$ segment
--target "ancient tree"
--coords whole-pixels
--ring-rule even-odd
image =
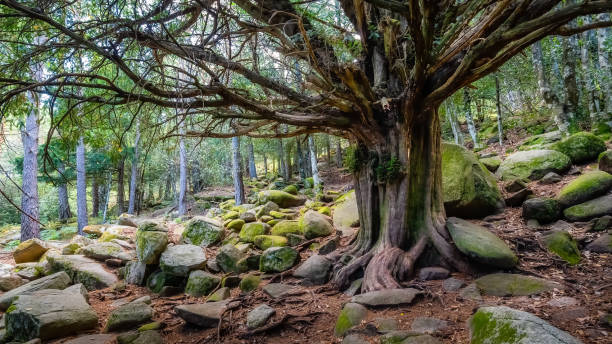
[[[612,11],[612,2],[607,0],[567,2],[556,0],[435,0],[386,0],[340,1],[341,14],[330,1],[250,0],[222,1],[204,0],[175,2],[162,0],[134,5],[128,0],[105,0],[43,6],[17,0],[1,0],[0,7],[4,20],[22,19],[26,29],[37,24],[51,39],[36,47],[22,42],[34,62],[58,51],[81,51],[90,61],[86,69],[77,74],[59,70],[43,81],[11,75],[1,78],[2,100],[28,90],[105,105],[147,104],[176,109],[194,119],[194,126],[184,134],[188,137],[229,137],[239,135],[282,138],[319,132],[345,137],[355,145],[347,159],[354,175],[361,225],[357,238],[347,249],[329,256],[337,260],[333,281],[340,287],[346,286],[356,271],[364,270],[364,291],[395,287],[411,274],[416,260],[425,253],[435,255],[460,271],[470,271],[470,265],[454,246],[446,229],[441,187],[441,140],[438,107],[447,97],[496,70],[506,61],[545,36],[558,34],[567,36],[610,25],[608,18],[580,26],[568,25],[575,17]],[[191,77],[177,88],[176,71],[181,69],[181,60],[189,67],[181,72]],[[82,97],[69,90],[75,85],[88,90]],[[259,60],[256,65],[252,59],[254,50]]]

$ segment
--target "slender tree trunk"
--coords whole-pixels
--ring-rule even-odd
[[[60,221],[65,221],[69,219],[72,215],[70,208],[68,194],[67,185],[66,181],[62,179],[62,181],[58,184],[57,188],[58,196],[59,212],[58,217]],[[64,164],[61,161],[57,163],[57,168],[60,175],[60,178],[64,178],[65,168]]]
[[[314,184],[315,193],[321,191],[321,182],[318,171],[316,154],[315,153],[315,145],[314,140],[312,135],[311,134],[308,138],[308,145],[310,153],[311,158],[310,163],[311,161],[311,166]]]
[[[360,231],[351,245],[327,256],[337,262],[334,268],[333,282],[340,288],[347,287],[356,271],[364,270],[362,292],[384,289],[403,288],[399,283],[411,276],[416,260],[425,253],[432,257],[437,257],[461,271],[470,271],[469,265],[453,244],[445,227],[445,215],[443,203],[441,169],[441,143],[439,117],[434,109],[417,107],[407,104],[404,110],[397,109],[398,117],[405,119],[368,137],[363,135],[356,149],[356,165],[352,166],[360,223]],[[378,171],[387,171],[383,176]],[[371,129],[363,131],[372,133]]]
[[[565,91],[565,105],[567,115],[571,118],[579,118],[579,95],[579,91],[576,76],[577,46],[576,36],[570,36],[562,39],[563,54],[562,55],[563,83]]]
[[[88,223],[87,200],[87,195],[86,168],[85,145],[82,135],[78,141],[76,149],[76,161],[77,193],[77,218],[78,234],[83,235],[83,229]]]
[[[267,178],[268,172],[268,164],[267,157],[266,153],[263,153],[264,167],[264,177]]]
[[[102,223],[106,223],[107,219],[108,206],[110,198],[110,194],[112,183],[112,173],[108,172],[106,191],[104,200],[103,205],[103,212]]]
[[[338,168],[341,168],[343,164],[343,158],[341,142],[341,138],[338,137],[336,143],[336,164]]]
[[[279,166],[280,172],[283,178],[287,181],[289,180],[288,168],[285,159],[283,140],[282,139],[278,139],[279,144],[278,145],[278,150]]]
[[[185,200],[187,184],[187,171],[186,152],[184,140],[182,135],[179,140],[179,186],[178,209],[178,216],[183,216],[186,212],[186,204]],[[181,135],[185,134],[184,120],[178,125],[180,126],[179,130]]]
[[[240,140],[238,136],[234,136],[232,139],[232,172],[233,180],[235,191],[235,199],[236,205],[240,205],[246,202],[243,180],[241,164],[240,149]]]
[[[451,111],[451,105],[449,105],[450,101],[446,101],[448,102],[445,102],[445,109],[446,115],[450,125],[453,135],[454,141],[456,144],[463,145],[463,139],[462,134],[460,131],[459,126],[456,119],[454,111],[455,110]]]
[[[464,109],[469,132],[474,144],[474,148],[480,148],[478,140],[477,132],[473,118],[471,110],[471,99],[469,91],[467,87],[465,87],[463,97],[464,95]]]
[[[38,113],[39,102],[38,95],[28,92],[28,98],[33,107],[26,118],[25,127],[21,132],[21,136],[24,152],[22,183],[22,188],[23,192],[21,202],[21,208],[27,215],[21,213],[21,241],[39,237],[40,226],[38,222],[39,218],[39,201],[37,177],[38,165],[37,157],[38,153],[38,136],[39,132]],[[34,73],[38,74],[38,70]]]
[[[128,214],[134,214],[136,205],[137,184],[138,176],[139,145],[140,137],[140,124],[138,119],[136,125],[136,135],[133,148],[134,149],[132,162],[130,180],[129,200],[128,209]]]
[[[581,77],[583,94],[582,101],[584,109],[589,111],[589,115],[592,126],[598,121],[598,116],[594,99],[594,86],[592,75],[591,62],[589,52],[590,39],[591,31],[586,31],[581,34],[582,38],[582,43],[580,51],[582,78]],[[583,25],[586,25],[590,23],[590,16],[585,16]]]
[[[304,180],[306,177],[305,167],[305,163],[299,137],[296,137],[296,150],[298,165],[298,172],[301,180]]]
[[[198,159],[197,158],[192,161],[190,172],[192,185],[192,187],[193,193],[197,193],[203,190],[203,183],[201,171],[201,167]]]
[[[500,90],[499,79],[497,74],[495,74],[494,79],[495,77],[496,95],[497,119],[498,131],[499,141],[500,147],[503,147],[503,134],[502,113],[501,105]]]
[[[98,181],[96,177],[93,177],[92,180],[91,190],[92,204],[92,217],[98,217],[99,213],[99,186]]]
[[[253,179],[257,179],[257,174],[255,162],[254,148],[253,143],[251,138],[249,136],[248,141],[248,152],[249,170],[250,178]]]
[[[124,191],[125,168],[125,155],[120,160],[118,165],[117,190],[117,215],[123,214],[125,210],[124,207],[125,204],[124,199],[125,189]]]
[[[605,45],[606,40],[609,35],[609,28],[602,28],[597,30],[598,50],[598,56],[599,68],[601,72],[601,87],[605,102],[601,110],[606,114],[612,113],[612,73],[608,55]],[[610,13],[603,13],[598,15],[598,21],[610,21]]]
[[[326,152],[327,162],[327,166],[328,170],[330,168],[332,163],[331,152],[331,143],[329,135],[325,135],[326,143]]]

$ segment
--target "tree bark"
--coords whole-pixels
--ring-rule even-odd
[[[361,229],[352,244],[343,250],[331,253],[328,257],[337,262],[334,267],[333,281],[340,289],[349,285],[352,276],[360,269],[364,270],[362,292],[384,289],[401,288],[399,282],[405,280],[412,274],[416,260],[424,253],[429,253],[461,271],[468,272],[470,267],[464,258],[450,241],[450,237],[446,229],[441,180],[441,142],[439,118],[435,109],[407,106],[398,117],[406,119],[370,138],[363,137],[357,144],[356,166],[352,166]]]
[[[503,133],[502,114],[501,103],[500,90],[499,79],[497,74],[495,74],[494,79],[495,77],[496,95],[497,119],[498,132],[500,148],[501,147],[503,147]]]
[[[83,229],[88,223],[87,200],[87,196],[86,167],[85,146],[83,137],[80,136],[78,142],[76,149],[76,161],[77,193],[77,220],[78,234],[83,235]]]
[[[186,204],[185,200],[187,184],[187,171],[186,152],[184,140],[183,136],[185,132],[184,120],[179,123],[179,130],[181,135],[179,141],[179,186],[178,209],[178,216],[183,216],[186,212]]]
[[[92,203],[92,212],[91,216],[94,217],[98,217],[99,213],[99,186],[97,178],[94,176],[92,179],[91,191]]]
[[[563,84],[565,92],[565,111],[569,118],[581,118],[579,111],[579,91],[576,76],[577,46],[576,36],[571,36],[562,38],[562,47],[563,51],[562,56],[562,66]]]
[[[452,131],[455,144],[463,146],[464,142],[463,135],[460,129],[459,123],[458,123],[454,106],[453,102],[447,101],[445,103],[445,111]]]
[[[39,201],[37,177],[38,167],[38,145],[39,125],[38,121],[39,101],[38,95],[32,92],[28,92],[28,99],[33,107],[26,118],[25,126],[21,131],[21,137],[24,153],[22,180],[22,188],[23,192],[21,202],[21,208],[26,214],[21,213],[21,241],[39,237],[40,227],[38,222],[39,218]],[[39,78],[41,73],[42,66],[39,66],[35,73]],[[36,76],[35,79],[39,80]]]
[[[110,198],[110,194],[112,181],[112,173],[108,172],[106,191],[103,204],[103,208],[102,223],[106,223],[107,219],[108,206]]]
[[[285,151],[282,139],[278,139],[278,150],[279,166],[280,172],[283,178],[287,181],[289,180],[289,175],[287,163],[285,160],[285,155],[284,151]]]
[[[305,162],[304,160],[303,153],[299,137],[296,137],[296,152],[297,156],[298,172],[301,180],[303,180],[306,178],[305,165],[304,167]]]
[[[234,136],[232,139],[232,174],[235,191],[235,199],[236,205],[240,205],[246,202],[243,180],[241,164],[240,149],[240,142],[238,136]]]
[[[315,145],[314,140],[312,135],[311,134],[308,138],[308,145],[310,153],[311,158],[310,163],[311,161],[312,177],[313,175],[314,187],[315,193],[321,191],[321,182],[318,171],[316,154],[315,153]]]
[[[65,173],[65,167],[62,161],[58,161],[57,166],[58,171],[60,175],[61,181],[57,187],[58,196],[59,212],[58,217],[60,221],[65,221],[69,219],[72,215],[70,208],[68,195],[67,184],[63,177]]]
[[[124,196],[125,192],[124,188],[125,170],[125,156],[122,156],[118,164],[117,187],[117,215],[123,214],[125,210],[124,207]]]
[[[602,28],[597,30],[598,48],[598,56],[599,68],[601,72],[601,81],[600,83],[605,102],[602,109],[606,115],[612,112],[612,86],[610,85],[612,82],[612,73],[607,51],[605,45],[606,39],[608,36],[609,28]],[[598,21],[606,21],[610,20],[610,14],[606,13],[603,13],[598,16]]]
[[[475,125],[471,110],[471,99],[468,88],[465,86],[463,95],[464,99],[464,108],[468,130],[473,141],[474,148],[480,148],[478,140],[478,134]]]
[[[253,179],[257,179],[257,174],[255,162],[254,148],[253,143],[251,138],[248,138],[248,152],[249,170],[250,178]]]
[[[330,168],[332,163],[331,152],[331,143],[329,135],[325,135],[326,151],[327,166],[328,170]]]
[[[136,135],[133,148],[134,149],[132,162],[131,166],[130,185],[129,195],[128,214],[134,214],[135,210],[136,202],[137,187],[138,169],[139,150],[140,132],[140,124],[137,119],[136,126]]]

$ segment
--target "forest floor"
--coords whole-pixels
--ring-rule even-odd
[[[446,320],[450,326],[435,335],[444,343],[469,343],[468,319],[480,305],[503,305],[532,313],[587,343],[612,343],[612,333],[602,324],[601,317],[612,310],[612,261],[610,255],[583,253],[581,264],[571,266],[552,256],[539,243],[540,232],[551,227],[529,228],[521,216],[521,208],[506,207],[503,213],[473,222],[487,227],[510,245],[519,256],[519,264],[512,272],[535,276],[560,283],[566,288],[534,296],[510,297],[483,296],[481,301],[462,298],[458,292],[447,292],[442,288],[443,280],[425,281],[414,280],[403,282],[404,286],[423,290],[422,295],[409,305],[370,309],[368,318],[355,330],[365,335],[372,334],[376,318],[395,319],[399,330],[408,330],[415,317],[429,317]],[[237,307],[227,312],[218,328],[202,329],[188,325],[172,310],[177,304],[203,302],[199,299],[183,294],[170,297],[160,297],[145,288],[129,285],[122,289],[111,288],[90,292],[90,302],[100,317],[99,327],[95,332],[100,332],[115,302],[120,299],[133,299],[150,294],[155,312],[154,320],[165,324],[161,332],[166,343],[338,343],[342,340],[334,336],[334,327],[339,313],[350,297],[328,286],[302,286],[300,280],[292,277],[291,271],[274,275],[262,275],[262,283],[257,290],[242,296],[238,288],[232,289],[232,297],[240,302]],[[276,309],[276,313],[261,333],[248,332],[244,322],[247,313],[256,306],[265,302]],[[321,174],[327,188],[344,191],[351,188],[351,176],[343,169],[323,169]],[[559,183],[547,186],[533,181],[528,187],[538,196],[554,196],[559,189],[576,176],[567,174]],[[280,282],[293,286],[288,295],[280,300],[272,299],[262,291],[261,287],[271,282]],[[587,231],[587,223],[573,223],[568,230],[579,243],[587,241],[592,234]],[[452,273],[452,277],[463,280],[467,285],[479,276]],[[303,245],[300,250],[302,262],[316,252]],[[554,301],[568,300],[562,297],[574,298],[574,304],[559,307]],[[1,253],[0,262],[13,264],[11,253]],[[215,257],[215,248],[206,248],[207,257]],[[380,337],[372,335],[367,339],[377,344]],[[170,224],[170,232],[178,231],[181,226]],[[589,165],[576,166],[579,170],[592,169]],[[351,238],[344,238],[340,245],[347,245]],[[170,237],[178,241],[178,232]],[[487,150],[500,150],[495,145]],[[331,238],[319,238],[322,243]],[[65,342],[65,338],[54,343]]]

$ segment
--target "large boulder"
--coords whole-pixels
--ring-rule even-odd
[[[543,224],[548,223],[555,221],[560,218],[561,209],[558,201],[554,199],[548,198],[532,198],[525,201],[522,206],[522,215],[525,220],[529,220],[534,219]]]
[[[111,286],[119,280],[116,275],[107,271],[101,264],[82,255],[48,255],[47,259],[50,265],[51,271],[64,271],[69,275],[73,283],[81,283],[89,290],[103,289]]]
[[[147,264],[156,264],[161,254],[165,249],[168,243],[168,233],[164,231],[148,231],[139,229],[136,233],[135,241],[136,243],[136,253],[139,260]]]
[[[298,256],[298,252],[294,249],[290,247],[273,247],[265,250],[262,255],[260,259],[260,270],[263,272],[281,272],[290,269],[294,264]]]
[[[582,344],[579,340],[573,337],[569,334],[553,326],[547,322],[530,313],[513,309],[505,306],[495,306],[491,307],[480,307],[476,313],[468,321],[470,331],[471,343],[491,344],[496,343],[519,344],[531,344],[535,343],[548,344]]]
[[[74,334],[95,328],[98,322],[97,314],[89,304],[81,293],[70,288],[70,290],[47,289],[19,296],[12,304],[5,316],[6,332],[6,337],[12,340],[22,342],[38,338],[46,342],[51,339]]]
[[[512,268],[519,262],[517,257],[508,246],[508,245],[494,234],[485,228],[462,219],[452,217],[447,220],[446,226],[453,240],[458,249],[474,261],[498,268]]]
[[[207,247],[218,242],[223,239],[224,233],[222,224],[212,218],[197,216],[188,222],[182,234],[181,239],[184,243]]]
[[[598,158],[598,164],[599,170],[612,174],[612,150],[608,150],[606,151],[601,153]]]
[[[119,245],[115,243],[111,242],[98,242],[86,246],[81,248],[81,252],[87,257],[103,261],[107,259],[118,259],[125,262],[129,261],[135,258],[133,252],[127,252]]]
[[[244,225],[240,231],[239,235],[240,241],[249,243],[253,242],[256,236],[262,235],[266,235],[270,231],[270,227],[268,224],[261,222],[252,222]]]
[[[140,285],[144,284],[147,272],[147,264],[140,261],[131,261],[126,264],[124,270],[124,278],[125,282],[129,284]]]
[[[536,180],[540,179],[549,172],[563,173],[569,169],[571,165],[571,161],[568,156],[560,152],[553,150],[531,150],[527,151],[520,151],[512,154],[505,159],[497,170],[496,175],[503,180],[524,179]]]
[[[17,264],[21,263],[38,261],[41,256],[49,249],[46,243],[41,240],[37,238],[33,238],[20,243],[17,247],[13,252],[13,258]]]
[[[351,228],[359,226],[359,214],[357,204],[355,191],[352,190],[338,198],[335,202],[335,204],[332,208],[332,213],[333,223],[334,227],[340,230],[350,230]]]
[[[259,202],[260,204],[264,204],[269,201],[276,203],[279,207],[284,208],[288,208],[302,205],[306,202],[306,198],[296,196],[286,192],[279,190],[266,190],[262,191],[258,194]]]
[[[595,218],[607,215],[612,215],[612,194],[608,194],[577,205],[575,205],[564,210],[563,213],[566,218],[571,221],[586,221]]]
[[[536,277],[528,276],[518,274],[497,273],[486,275],[475,280],[476,285],[481,292],[486,295],[499,296],[523,296],[539,294],[551,290],[555,288],[562,289],[560,284]]]
[[[557,198],[561,206],[564,208],[584,202],[603,195],[612,188],[612,175],[603,171],[590,171],[578,177],[561,189],[558,194]]]
[[[29,294],[36,291],[46,289],[65,289],[71,284],[71,278],[66,273],[62,271],[50,275],[30,282],[9,291],[1,295],[0,296],[0,310],[5,311],[7,310],[13,301],[22,295]]]
[[[185,276],[189,275],[190,271],[200,269],[206,266],[206,256],[204,251],[201,247],[194,245],[187,244],[183,245],[176,245],[168,246],[165,251],[161,254],[160,265],[161,270],[168,273],[180,276]]]
[[[327,236],[333,233],[333,228],[328,217],[316,211],[312,210],[308,210],[299,220],[299,224],[302,232],[307,239],[314,239],[312,238]]]
[[[568,156],[574,164],[579,164],[595,160],[601,152],[605,152],[606,148],[605,142],[602,139],[591,133],[585,132],[579,132],[568,137],[552,145],[551,148],[560,152]]]
[[[482,217],[500,211],[504,206],[504,202],[495,178],[478,160],[477,156],[473,153],[461,146],[449,143],[444,143],[442,147],[442,180],[444,204],[446,212],[449,216]]]

